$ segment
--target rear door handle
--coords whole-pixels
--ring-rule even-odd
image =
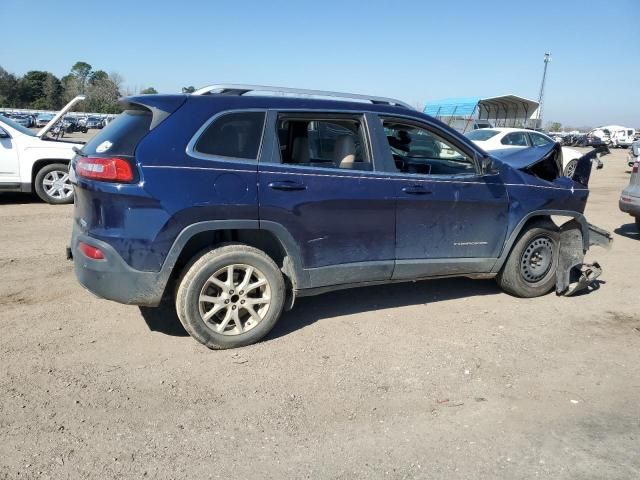
[[[301,190],[305,190],[307,187],[303,184],[291,181],[278,181],[274,182],[268,183],[268,187],[275,190],[292,191]]]
[[[432,193],[432,192],[428,190],[424,187],[420,185],[411,185],[409,186],[403,187],[402,190],[404,193],[416,195],[428,195]]]

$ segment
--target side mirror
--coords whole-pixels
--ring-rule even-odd
[[[490,156],[482,156],[480,162],[482,174],[490,174],[495,173],[495,166]]]

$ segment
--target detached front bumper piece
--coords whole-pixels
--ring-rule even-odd
[[[600,265],[596,261],[592,264],[584,264],[585,246],[598,246],[609,249],[613,240],[611,233],[592,225],[588,224],[588,242],[584,242],[581,224],[573,219],[560,227],[560,245],[556,279],[556,291],[558,295],[570,296],[593,285],[602,272]]]

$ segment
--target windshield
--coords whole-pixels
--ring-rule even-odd
[[[34,137],[36,136],[34,132],[27,128],[23,126],[4,116],[0,115],[0,125],[5,124],[10,127],[26,135]]]
[[[499,133],[495,130],[481,129],[477,129],[479,130],[474,130],[465,134],[467,138],[473,141],[485,141],[493,137]]]

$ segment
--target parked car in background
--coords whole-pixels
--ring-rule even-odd
[[[637,140],[632,143],[628,153],[628,165],[633,168],[634,163],[639,162],[640,162],[640,140]]]
[[[635,138],[635,129],[626,127],[618,126],[609,126],[608,128],[610,132],[611,146],[616,147],[626,148],[630,146],[633,142]]]
[[[592,137],[596,137],[600,139],[605,145],[611,145],[611,136],[610,132],[607,127],[599,127],[588,132],[588,136]]]
[[[164,296],[174,299],[180,321],[194,338],[211,348],[230,348],[255,343],[270,331],[285,308],[291,308],[296,297],[357,286],[449,276],[494,277],[505,291],[521,297],[537,297],[555,289],[558,294],[570,294],[593,283],[600,268],[583,269],[582,258],[590,245],[610,245],[610,234],[588,224],[584,216],[593,152],[581,157],[573,179],[562,176],[561,147],[553,142],[518,151],[500,161],[456,131],[398,100],[349,94],[241,85],[214,85],[188,95],[142,95],[123,99],[124,112],[88,142],[73,160],[70,171],[75,188],[73,232],[68,252],[80,284],[101,297],[127,304],[158,306]],[[559,227],[552,222],[551,214],[574,219]],[[243,95],[252,92],[276,92],[275,96]]]
[[[79,119],[73,116],[66,116],[64,119],[64,133],[70,133],[79,132],[86,133],[88,130],[86,126],[81,126],[79,123]]]
[[[49,122],[45,127],[36,134],[24,126],[4,117],[0,117],[0,190],[5,191],[30,192],[35,191],[38,196],[47,203],[56,204],[69,203],[73,202],[73,188],[69,180],[68,169],[69,162],[75,154],[73,148],[82,146],[81,144],[58,141],[47,136],[49,132],[55,125],[60,123],[63,115],[77,102],[83,100],[85,96],[78,96],[68,104],[56,115]]]
[[[634,217],[636,226],[640,233],[640,171],[639,173],[640,165],[640,161],[635,161],[632,167],[632,171],[628,186],[622,191],[619,202],[619,206],[620,210]]]
[[[593,147],[593,148],[602,146],[606,144],[601,138],[592,134],[586,134],[575,137],[573,140],[572,146],[585,147]]]
[[[29,128],[31,123],[31,122],[30,118],[26,115],[16,114],[11,116],[11,119],[16,123],[24,127]]]
[[[39,128],[45,126],[54,118],[54,114],[44,113],[43,114],[39,114],[36,118],[36,122],[35,126]]]
[[[547,135],[540,132],[525,129],[509,128],[493,128],[489,129],[479,129],[467,133],[466,136],[477,145],[489,152],[493,152],[506,149],[523,148],[546,146],[555,143],[553,139]],[[563,171],[566,176],[572,176],[577,164],[577,159],[583,155],[580,152],[566,147],[562,147]]]
[[[103,125],[101,118],[96,116],[89,116],[85,122],[85,126],[89,129],[100,129],[104,126]]]

